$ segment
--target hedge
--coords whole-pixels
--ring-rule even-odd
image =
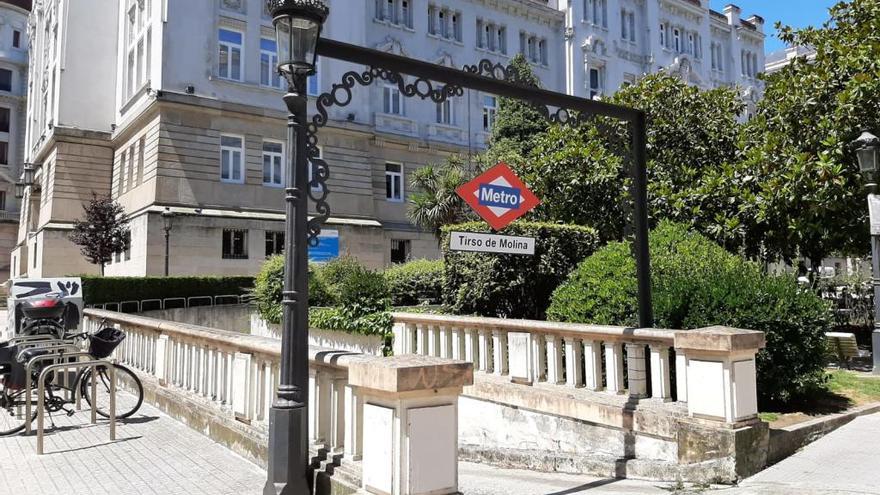
[[[720,325],[766,332],[767,347],[759,353],[757,361],[758,391],[762,405],[786,403],[824,384],[824,333],[832,327],[832,317],[829,306],[811,291],[800,288],[792,275],[777,276],[765,274],[760,266],[730,253],[703,236],[688,231],[686,226],[663,222],[650,236],[655,326],[660,328],[691,329]],[[634,262],[629,243],[611,243],[583,262],[565,283],[555,291],[547,318],[556,321],[631,326],[637,323],[637,287]]]
[[[254,284],[254,277],[108,277],[80,276],[83,283],[83,296],[85,305],[172,298],[184,298],[200,296],[241,295],[249,293]]]
[[[392,306],[411,306],[426,303],[432,305],[441,304],[444,273],[444,265],[442,260],[430,260],[420,259],[390,267],[383,273],[391,300]]]
[[[442,241],[445,271],[443,290],[443,299],[448,311],[457,314],[469,314],[496,317],[543,319],[553,291],[581,261],[595,251],[599,239],[594,229],[586,227],[530,222],[515,222],[501,233],[507,235],[531,237],[536,239],[536,251],[534,256],[477,253],[453,251],[449,249],[449,234],[454,231],[490,233],[489,228],[481,221],[443,227]]]

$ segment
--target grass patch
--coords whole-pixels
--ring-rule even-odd
[[[779,420],[782,414],[775,412],[762,412],[758,414],[760,419],[765,422],[772,423]]]
[[[833,393],[842,395],[848,397],[857,405],[880,401],[880,379],[861,376],[859,374],[848,371],[840,370],[836,370],[829,373],[828,389]]]

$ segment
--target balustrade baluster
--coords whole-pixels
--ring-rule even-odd
[[[353,461],[357,461],[361,459],[362,453],[363,429],[363,403],[357,390],[349,385],[345,385],[345,430],[344,447],[345,457]]]
[[[475,367],[478,367],[478,361],[479,349],[476,340],[476,334],[474,329],[469,327],[464,329],[464,360],[473,363]]]
[[[491,373],[491,362],[490,347],[491,343],[488,330],[481,328],[478,331],[478,370],[487,373]]]
[[[605,342],[606,381],[607,383],[606,390],[611,393],[620,393],[624,390],[623,381],[623,354],[621,344],[614,342]]]
[[[590,340],[583,342],[584,350],[585,372],[586,386],[589,390],[597,391],[602,390],[602,346],[600,342]]]
[[[675,365],[676,367],[676,398],[678,402],[688,402],[688,397],[687,365],[687,358],[684,352],[680,349],[676,349]]]
[[[652,398],[659,399],[665,401],[671,400],[670,374],[669,361],[669,347],[661,345],[653,344],[650,347]]]
[[[566,382],[569,387],[583,387],[583,366],[582,345],[580,339],[573,337],[565,337],[566,375]]]
[[[531,338],[533,358],[533,379],[535,384],[546,380],[546,367],[547,361],[546,340],[544,335],[538,334],[532,334]]]
[[[626,343],[627,359],[627,372],[629,396],[635,398],[642,398],[647,396],[647,370],[645,350],[645,345],[642,344]]]
[[[465,346],[464,333],[460,327],[451,327],[451,339],[452,353],[451,358],[455,360],[465,360]]]
[[[551,384],[557,384],[564,383],[563,376],[561,339],[556,335],[546,334],[547,356],[547,382]]]
[[[428,355],[428,325],[424,324],[417,324],[417,354],[422,355]]]
[[[492,332],[492,341],[494,361],[493,367],[495,375],[506,375],[508,372],[508,363],[507,352],[508,348],[507,343],[507,332],[499,329],[494,329]]]
[[[334,376],[331,385],[331,395],[330,420],[330,450],[331,454],[341,454],[344,452],[345,434],[345,391],[347,383],[347,374]]]
[[[445,325],[439,325],[439,357],[444,358],[451,358],[451,336],[449,327]]]

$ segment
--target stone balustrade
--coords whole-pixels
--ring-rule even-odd
[[[391,410],[394,418],[411,415],[409,410],[414,403],[422,412],[428,405],[443,411],[440,415],[455,424],[458,396],[462,387],[473,383],[472,366],[468,363],[412,356],[403,363],[400,358],[388,358],[310,346],[309,355],[309,399],[308,422],[311,449],[337,462],[343,458],[388,467],[388,477],[380,480],[383,487],[393,480],[408,479],[406,486],[396,482],[395,489],[383,493],[406,494],[436,478],[414,479],[401,475],[381,450],[364,457],[365,414]],[[158,387],[174,390],[178,395],[208,403],[236,421],[256,428],[264,433],[268,430],[269,411],[279,382],[280,342],[274,339],[88,308],[84,316],[84,331],[92,333],[105,326],[113,326],[125,332],[126,338],[115,352],[114,359],[156,380]],[[388,430],[379,435],[373,427],[370,438],[395,446],[388,454],[408,461],[404,466],[419,465],[427,471],[434,457],[423,457],[437,449],[422,444],[407,433]],[[455,463],[452,475],[447,475],[432,493],[457,493],[457,468]],[[457,457],[457,430],[446,428],[453,433],[444,459]],[[356,365],[353,379],[358,383],[350,383],[350,368]],[[398,397],[397,408],[387,409],[396,403],[388,397]],[[442,395],[438,391],[438,383],[444,384]],[[432,426],[426,422],[421,431]],[[434,421],[437,414],[427,416]]]
[[[408,313],[394,313],[394,354],[416,354],[463,360],[472,363],[476,372],[510,378],[512,382],[530,385],[543,384],[625,395],[635,399],[650,398],[658,401],[687,403],[689,416],[732,424],[755,419],[757,415],[755,355],[764,345],[764,334],[760,332],[719,327],[688,331],[630,328],[540,321]],[[671,389],[675,376],[675,392]]]
[[[670,352],[675,342],[675,331],[631,328],[475,317],[453,317],[441,315],[396,313],[394,317],[394,353],[410,353],[464,360],[473,363],[476,371],[510,377],[513,382],[532,384],[541,382],[562,387],[580,388],[617,394],[627,393],[636,398],[652,397],[664,401],[672,401],[671,375],[675,365]],[[686,393],[682,388],[678,395],[679,400],[685,400]]]

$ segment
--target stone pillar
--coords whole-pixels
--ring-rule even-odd
[[[464,336],[461,328],[453,327],[450,327],[452,352],[451,358],[455,360],[465,360],[465,353],[464,348],[465,344],[464,340]]]
[[[405,495],[429,494],[442,495],[458,493],[458,399],[463,387],[473,384],[473,363],[458,362],[430,356],[407,355],[353,363],[349,367],[349,382],[364,399],[364,424],[370,425],[364,432],[362,491],[370,494]]]
[[[424,324],[417,324],[417,346],[416,353],[420,355],[428,355],[428,326]]]
[[[428,325],[428,355],[436,357],[440,357],[440,351],[439,347],[440,343],[440,327],[433,325]]]
[[[477,366],[479,361],[478,356],[479,356],[478,345],[476,341],[476,337],[475,330],[471,328],[464,328],[464,361],[469,362]]]
[[[490,373],[491,371],[491,366],[492,362],[490,360],[491,356],[489,351],[490,341],[489,331],[484,329],[479,329],[478,334],[478,363],[479,361],[478,369],[483,372]]]
[[[234,413],[237,418],[248,422],[252,419],[249,413],[250,409],[248,400],[250,389],[252,385],[251,374],[251,366],[252,356],[249,354],[239,353],[235,353],[233,363],[232,382],[232,404]]]
[[[677,353],[683,350],[687,356],[685,370],[678,369],[677,374],[686,374],[688,406],[689,415],[694,418],[736,424],[757,420],[757,402],[755,354],[766,345],[764,332],[736,329],[725,327],[713,327],[698,330],[675,332],[675,345]]]
[[[580,339],[568,336],[565,340],[566,368],[566,382],[569,387],[579,387],[583,386],[583,372],[582,368],[583,360],[582,350],[583,348]]]
[[[645,349],[645,344],[626,344],[627,358],[627,371],[629,396],[635,398],[642,398],[647,396],[647,375]]]
[[[546,341],[544,336],[540,334],[532,334],[532,345],[533,349],[532,354],[533,360],[532,364],[534,373],[533,378],[534,383],[537,383],[546,379],[545,368],[546,370]]]
[[[623,354],[621,344],[612,342],[605,342],[604,345],[605,350],[607,391],[615,394],[622,393],[624,389],[623,380]]]

